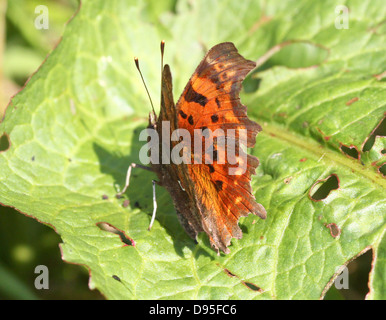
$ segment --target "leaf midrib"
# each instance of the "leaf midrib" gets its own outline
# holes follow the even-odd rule
[[[282,126],[275,123],[267,123],[262,122],[262,127],[263,129],[262,134],[267,134],[276,138],[287,142],[292,145],[307,151],[313,154],[321,160],[326,161],[326,160],[335,164],[338,164],[346,168],[351,170],[356,174],[360,175],[371,181],[376,186],[385,190],[386,188],[386,179],[383,179],[380,175],[373,171],[369,165],[361,165],[358,160],[350,159],[347,157],[323,146],[310,139],[287,130]]]

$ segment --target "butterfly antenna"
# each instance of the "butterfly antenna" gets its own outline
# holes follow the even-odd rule
[[[155,111],[153,103],[149,92],[145,82],[141,71],[139,65],[139,61],[137,57],[134,57],[134,60],[137,68],[141,77],[142,81],[144,85],[150,101],[152,109],[154,114],[156,114]]]
[[[160,47],[161,49],[161,74],[162,76],[163,68],[164,62],[163,64],[164,53],[165,41],[163,40],[162,39]]]

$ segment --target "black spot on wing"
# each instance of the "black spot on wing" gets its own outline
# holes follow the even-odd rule
[[[218,161],[218,151],[217,150],[213,150],[213,161]]]
[[[223,188],[223,182],[220,180],[216,180],[215,182],[215,186],[217,191],[221,191]]]
[[[215,101],[216,103],[218,108],[220,109],[221,107],[221,105],[219,100],[216,96]]]
[[[179,113],[182,118],[185,119],[187,118],[187,115],[181,110],[180,109]]]
[[[214,114],[216,115],[212,115],[211,118],[212,122],[214,123],[218,122],[219,118],[218,119],[218,115]]]
[[[210,130],[209,132],[208,127],[204,126],[202,127],[201,128],[201,129],[203,137],[208,138],[210,135]]]
[[[193,125],[194,123],[192,115],[191,114],[188,118],[188,121],[190,125]]]
[[[199,104],[204,107],[207,103],[208,102],[207,98],[194,90],[191,84],[190,84],[189,88],[185,96],[185,100],[188,102],[194,102]]]

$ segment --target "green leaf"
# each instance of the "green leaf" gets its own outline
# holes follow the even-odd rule
[[[23,90],[12,101],[0,126],[0,133],[10,138],[10,148],[0,153],[0,202],[53,227],[62,238],[61,250],[65,261],[86,266],[91,274],[90,287],[98,289],[109,299],[316,299],[322,297],[339,269],[369,246],[378,246],[385,230],[386,200],[385,179],[370,162],[361,163],[362,145],[385,116],[385,81],[373,75],[381,75],[386,64],[385,32],[378,32],[386,12],[383,1],[345,1],[349,11],[349,29],[335,29],[337,1],[271,1],[266,4],[255,1],[178,1],[174,10],[173,2],[154,8],[150,2],[106,1],[84,0],[77,15],[67,26],[61,42]],[[252,153],[259,157],[261,163],[252,184],[257,200],[267,208],[268,216],[264,222],[253,216],[241,219],[242,240],[233,239],[230,254],[218,256],[211,250],[206,234],[200,234],[197,245],[186,235],[178,221],[169,195],[161,188],[157,188],[158,215],[151,232],[147,231],[152,210],[152,173],[135,170],[127,194],[130,205],[114,197],[117,185],[123,187],[127,168],[131,162],[139,163],[138,154],[143,142],[139,141],[139,133],[147,124],[147,115],[150,109],[145,92],[132,60],[133,55],[140,57],[142,72],[154,97],[160,97],[159,42],[163,37],[167,42],[165,60],[174,71],[175,95],[176,99],[207,49],[221,41],[233,41],[244,57],[257,60],[276,45],[280,50],[246,80],[242,100],[248,107],[250,116],[264,127]],[[374,261],[373,297],[384,296],[384,280],[377,270],[385,267],[382,259]],[[349,156],[340,148],[356,146],[358,159]],[[318,192],[319,200],[312,199]]]
[[[386,290],[385,286],[386,282],[385,275],[386,277],[386,239],[384,234],[383,237],[374,245],[373,250],[373,255],[374,259],[372,271],[370,275],[370,279],[369,283],[370,291],[366,298],[376,300],[386,300]]]

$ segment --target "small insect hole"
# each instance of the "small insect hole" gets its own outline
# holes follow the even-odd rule
[[[238,276],[234,274],[230,271],[227,269],[225,268],[223,269],[226,274],[230,277],[238,277]]]
[[[6,133],[2,133],[4,134],[0,137],[0,152],[4,152],[8,150],[10,146],[10,141],[8,135]]]
[[[97,225],[97,227],[102,230],[105,231],[115,234],[117,234],[120,238],[122,242],[126,245],[131,246],[135,246],[135,241],[129,237],[122,231],[118,229],[112,225],[108,223],[104,222],[99,222],[95,224]]]
[[[386,163],[384,164],[383,165],[379,167],[379,171],[382,175],[386,177]]]
[[[262,292],[264,291],[261,288],[250,282],[242,281],[243,284],[248,288],[253,291]]]
[[[339,188],[339,181],[337,175],[333,174],[326,179],[320,180],[315,183],[311,188],[309,193],[311,200],[318,201],[325,199],[329,195],[332,190],[335,190]]]
[[[342,144],[340,148],[343,153],[349,157],[355,159],[359,160],[359,153],[356,147],[355,146],[351,146],[349,147],[345,145]]]
[[[337,238],[341,233],[341,229],[334,223],[330,223],[325,226],[330,229],[330,233],[333,238]]]
[[[362,151],[365,152],[370,151],[373,146],[375,142],[376,136],[386,136],[386,114],[376,127],[365,141]]]

